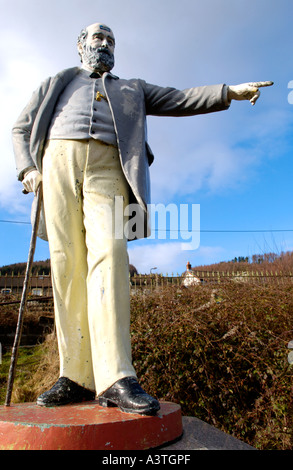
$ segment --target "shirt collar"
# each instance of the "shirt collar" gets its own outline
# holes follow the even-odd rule
[[[119,79],[119,77],[115,75],[110,72],[105,72],[104,74],[100,75],[100,74],[96,72],[92,72],[92,71],[85,68],[86,67],[81,67],[80,69],[82,73],[86,74],[88,77],[98,79],[96,78],[101,78],[104,76],[108,76],[114,79]]]

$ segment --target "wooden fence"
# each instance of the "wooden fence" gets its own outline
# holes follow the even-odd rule
[[[269,271],[247,271],[243,272],[239,271],[200,271],[192,270],[190,273],[175,276],[172,272],[171,276],[159,274],[147,275],[134,275],[130,280],[131,286],[133,289],[142,288],[155,288],[167,286],[181,286],[183,285],[187,287],[204,285],[207,284],[219,284],[225,282],[250,282],[264,284],[273,282],[279,284],[285,282],[293,282],[293,272]]]
[[[207,271],[199,271],[193,270],[182,275],[168,274],[151,274],[147,275],[139,274],[130,277],[130,286],[131,290],[146,288],[151,289],[167,286],[190,286],[194,285],[197,286],[207,284],[219,284],[223,282],[250,282],[262,284],[272,282],[279,284],[285,282],[293,282],[293,272],[271,271]],[[29,298],[42,297],[52,297],[51,275],[32,275],[29,284]],[[24,275],[18,274],[14,275],[0,275],[0,296],[3,297],[7,294],[13,294],[17,299],[21,297]]]

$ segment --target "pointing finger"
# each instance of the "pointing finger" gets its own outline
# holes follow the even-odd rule
[[[263,87],[271,86],[275,83],[271,81],[264,81],[262,82],[252,82],[248,84],[249,86],[256,87],[256,88]]]

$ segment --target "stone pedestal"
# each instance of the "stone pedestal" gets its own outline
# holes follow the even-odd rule
[[[74,405],[47,408],[38,406],[34,403],[13,404],[9,407],[0,406],[0,450],[134,450],[144,450],[158,447],[174,440],[182,435],[182,424],[181,409],[179,405],[167,402],[161,402],[161,411],[155,416],[143,416],[136,414],[123,413],[117,408],[106,408],[99,406],[97,400]]]

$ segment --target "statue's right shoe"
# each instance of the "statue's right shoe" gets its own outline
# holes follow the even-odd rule
[[[65,377],[60,377],[53,387],[49,390],[40,395],[37,399],[37,405],[42,406],[50,407],[66,405],[72,403],[77,403],[85,401],[91,401],[95,399],[95,392],[94,392],[83,387]]]
[[[118,406],[123,412],[130,413],[136,413],[144,415],[154,415],[159,411],[160,407],[159,402],[144,391],[138,383],[136,377],[124,377],[116,382],[101,395],[97,398],[100,405],[105,407]]]

